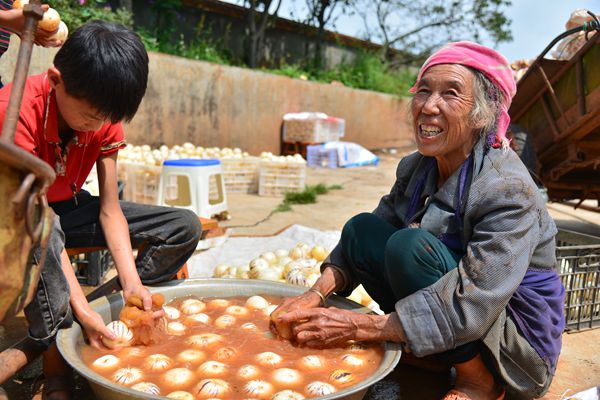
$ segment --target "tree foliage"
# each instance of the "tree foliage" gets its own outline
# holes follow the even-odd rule
[[[131,12],[123,8],[118,8],[113,10],[107,1],[93,0],[47,0],[45,2],[58,11],[61,17],[71,32],[88,21],[93,20],[102,20],[120,23],[130,27],[134,24]]]
[[[317,28],[317,33],[314,39],[315,47],[313,57],[313,68],[318,69],[323,68],[323,45],[325,30],[329,27],[335,26],[335,20],[341,16],[351,11],[350,6],[355,0],[305,0],[306,10],[306,17],[305,22]]]
[[[360,0],[355,5],[356,12],[362,17],[364,24],[364,39],[382,43],[381,58],[390,60],[390,48],[401,50],[404,55],[393,60],[396,64],[408,64],[425,57],[434,49],[450,41],[463,40],[481,41],[483,39],[491,40],[495,44],[512,40],[510,21],[504,14],[504,8],[511,4],[511,0],[453,0],[449,1],[435,0]]]
[[[247,36],[245,46],[245,56],[246,62],[249,67],[254,68],[259,65],[261,56],[265,53],[265,34],[266,30],[277,15],[283,0],[238,0],[247,10],[246,23],[246,32]]]

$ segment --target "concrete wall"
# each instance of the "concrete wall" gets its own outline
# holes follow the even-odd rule
[[[240,68],[228,67],[161,54],[150,53],[150,75],[147,93],[134,120],[125,127],[127,140],[132,144],[173,145],[189,141],[201,146],[239,147],[254,154],[264,151],[278,152],[282,117],[286,112],[319,111],[346,119],[346,135],[344,140],[356,142],[368,148],[412,146],[412,138],[407,120],[406,99],[368,91],[356,90],[332,84],[323,84],[287,78]],[[0,72],[3,82],[11,82],[18,46],[14,41],[9,50],[0,60]],[[42,72],[50,66],[55,51],[36,47],[32,59],[31,74]]]

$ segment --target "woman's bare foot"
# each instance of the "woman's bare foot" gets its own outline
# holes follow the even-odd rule
[[[460,395],[465,394],[462,398],[466,399],[489,400],[498,400],[504,398],[504,390],[495,381],[493,376],[484,364],[480,355],[477,355],[476,357],[464,363],[454,365],[456,372],[456,380],[454,389],[445,396],[443,400],[457,399],[461,399]]]

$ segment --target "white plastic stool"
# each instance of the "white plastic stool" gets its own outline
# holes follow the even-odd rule
[[[168,160],[164,162],[159,185],[158,201],[159,205],[178,207],[193,210],[199,217],[208,218],[227,210],[227,203],[220,161],[215,159],[182,159],[178,160]]]

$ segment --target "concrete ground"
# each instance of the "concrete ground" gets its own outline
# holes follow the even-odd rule
[[[292,224],[299,224],[325,230],[339,230],[347,220],[355,214],[375,208],[380,197],[388,192],[395,180],[395,169],[401,155],[382,154],[379,166],[348,169],[308,169],[307,184],[341,184],[343,188],[318,197],[317,204],[293,205],[293,211],[270,214],[280,202],[281,198],[269,198],[243,194],[230,194],[227,198],[232,219],[221,225],[230,227],[233,235],[271,235]],[[563,347],[556,375],[549,392],[544,398],[548,400],[562,399],[583,390],[600,384],[600,329],[563,335]],[[405,366],[399,366],[394,372],[370,389],[365,397],[366,400],[411,399],[436,399],[442,396],[451,384],[451,375],[431,373]],[[548,207],[559,227],[600,236],[600,214],[579,210],[558,204],[549,204]],[[10,399],[27,399],[32,378],[40,371],[39,364],[22,372],[4,385]],[[27,331],[23,318],[17,318],[0,333],[0,350],[8,346]],[[77,399],[84,400],[95,399],[85,381],[77,380]]]

